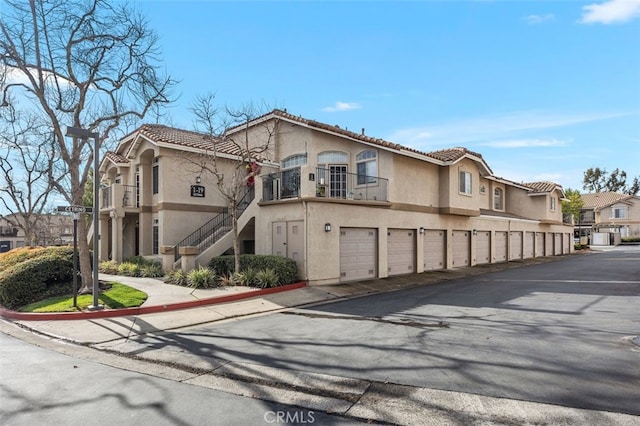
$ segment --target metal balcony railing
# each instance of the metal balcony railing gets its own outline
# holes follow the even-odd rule
[[[356,173],[348,173],[345,166],[338,166],[327,169],[317,167],[315,177],[315,193],[307,195],[321,198],[372,201],[388,201],[388,179]],[[306,194],[301,194],[300,169],[297,168],[263,176],[263,201],[271,201],[283,199],[296,198]]]

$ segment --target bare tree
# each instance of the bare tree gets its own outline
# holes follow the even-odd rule
[[[251,122],[265,111],[267,107],[259,109],[252,105],[246,105],[236,109],[227,107],[220,109],[214,105],[215,95],[198,96],[191,109],[195,116],[197,129],[207,135],[211,141],[211,149],[203,150],[200,155],[194,158],[185,158],[190,165],[191,172],[195,173],[203,179],[211,179],[226,202],[232,219],[232,227],[234,238],[234,245],[233,249],[235,258],[234,267],[236,273],[240,272],[240,251],[238,221],[239,212],[238,207],[241,200],[255,183],[255,178],[260,172],[260,164],[268,160],[269,154],[277,129],[278,120],[262,122],[252,134]],[[219,156],[220,151],[226,154],[233,153],[234,160],[230,160],[227,154],[224,159]]]
[[[38,223],[43,212],[47,207],[52,188],[52,178],[53,164],[57,158],[53,145],[53,139],[45,127],[38,125],[36,117],[27,113],[19,113],[12,104],[0,110],[0,191],[3,195],[0,199],[1,205],[15,217],[15,225],[23,230],[27,245],[31,246],[38,243],[36,234]]]
[[[156,33],[149,28],[144,17],[125,3],[98,0],[6,0],[0,25],[0,60],[8,76],[2,87],[2,105],[7,105],[12,97],[28,99],[49,127],[55,148],[60,157],[52,174],[54,188],[72,204],[81,206],[86,183],[93,160],[94,143],[100,150],[112,134],[120,128],[140,119],[155,107],[170,102],[171,90],[175,83],[170,77],[161,75]],[[80,267],[83,278],[83,293],[93,287],[87,235],[87,225],[83,214],[79,224]],[[65,135],[66,126],[82,128],[99,135],[98,141],[80,139],[66,140]]]

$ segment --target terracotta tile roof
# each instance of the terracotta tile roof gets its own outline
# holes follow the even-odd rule
[[[114,163],[119,164],[128,164],[129,162],[130,161],[121,155],[114,152],[107,152],[105,155],[106,158]]]
[[[562,186],[553,182],[545,181],[540,182],[523,183],[523,185],[532,189],[534,193],[549,193]]]
[[[599,192],[601,193],[580,194],[583,201],[583,209],[595,209],[597,210],[611,205],[620,202],[625,202],[632,198],[632,195],[623,194],[612,192]]]
[[[444,162],[456,161],[457,160],[468,154],[482,159],[482,155],[478,153],[469,150],[463,147],[454,147],[454,148],[439,150],[426,153],[426,155]]]
[[[214,142],[218,153],[230,155],[238,155],[241,153],[239,148],[230,140],[221,141],[220,139],[215,140],[209,135],[193,131],[180,129],[158,124],[145,124],[127,136],[135,135],[134,138],[141,135],[157,143],[173,144],[186,147],[204,150],[212,152],[214,148]],[[126,153],[132,144],[131,139],[121,145],[117,151],[122,154]],[[258,161],[264,160],[264,157],[259,156]],[[121,156],[122,155],[112,153],[112,154]]]
[[[188,147],[204,149],[211,149],[212,145],[211,138],[206,135],[192,131],[184,130],[156,124],[144,124],[138,129],[138,133],[154,141],[180,145]]]

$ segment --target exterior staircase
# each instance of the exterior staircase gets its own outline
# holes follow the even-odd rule
[[[227,208],[225,211],[217,215],[183,239],[174,246],[174,267],[179,267],[181,258],[180,251],[180,247],[185,247],[189,246],[198,248],[199,254],[196,258],[196,263],[202,265],[206,265],[213,257],[221,254],[233,246],[232,217]],[[254,202],[255,192],[252,187],[243,197],[239,202],[238,207],[238,230],[239,232],[247,225],[249,221],[255,214],[258,205]]]

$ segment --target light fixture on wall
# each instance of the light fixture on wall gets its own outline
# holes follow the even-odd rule
[[[201,182],[201,177],[198,175],[195,180],[196,184],[200,184]]]
[[[331,224],[329,223],[325,223],[324,228],[325,232],[330,232],[331,230]]]
[[[472,233],[474,234],[472,235],[477,235],[477,230],[475,229],[473,229]]]
[[[424,234],[425,229],[423,228],[425,227],[420,227],[419,230],[419,234]]]

